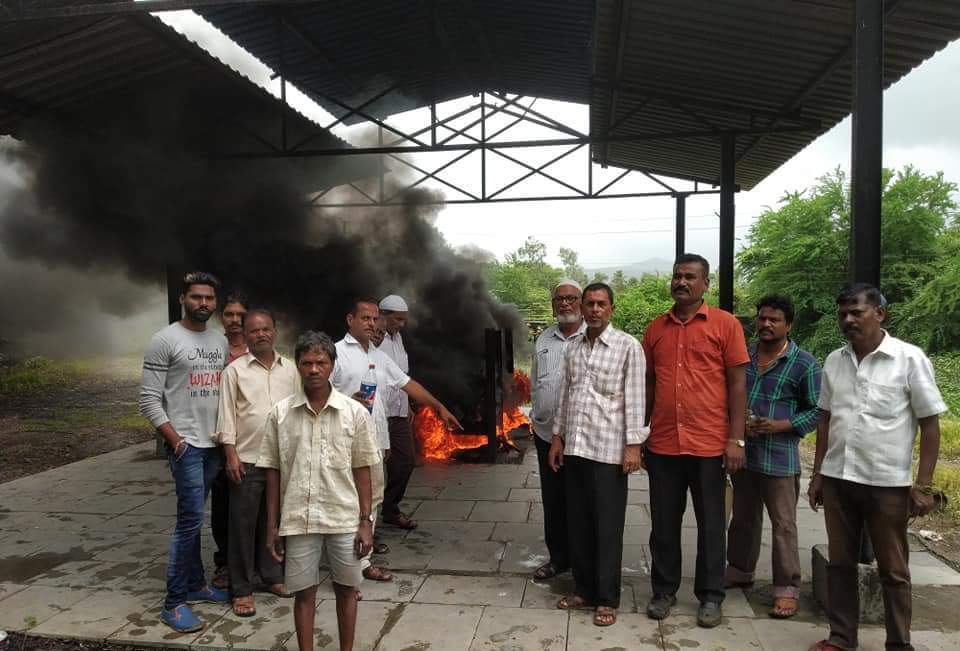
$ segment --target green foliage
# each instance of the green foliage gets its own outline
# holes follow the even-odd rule
[[[574,280],[584,286],[588,283],[588,278],[584,269],[579,263],[578,257],[578,253],[572,249],[560,247],[559,254],[563,267],[563,274],[565,278]]]
[[[12,366],[0,368],[0,395],[12,395],[33,392],[51,386],[62,385],[74,380],[89,370],[86,363],[79,361],[52,360],[42,357],[32,357]]]
[[[835,319],[835,296],[848,277],[850,210],[849,192],[845,175],[839,169],[821,178],[813,190],[786,194],[777,209],[766,210],[750,229],[747,246],[738,254],[738,266],[747,305],[768,293],[781,293],[792,297],[798,310],[792,333],[806,348],[821,356],[843,343]],[[909,166],[896,173],[885,171],[882,213],[882,289],[891,304],[890,330],[932,351],[954,348],[960,340],[960,240],[960,229],[955,224],[957,206],[952,197],[958,186],[943,179],[942,173],[926,175]]]
[[[934,366],[937,384],[950,410],[951,415],[955,418],[960,418],[960,352],[933,354],[931,360]],[[960,445],[960,421],[956,421],[958,433],[958,445]]]
[[[547,250],[545,244],[529,236],[522,247],[505,256],[504,262],[491,264],[487,271],[488,282],[492,292],[502,303],[515,304],[527,321],[547,321],[552,319],[551,300],[551,291],[561,278],[561,270],[551,266],[546,261]]]
[[[612,321],[614,326],[637,337],[641,338],[646,327],[651,321],[668,310],[673,304],[669,289],[670,279],[666,276],[657,276],[651,275],[645,277],[635,284],[627,287],[615,297],[616,306]]]

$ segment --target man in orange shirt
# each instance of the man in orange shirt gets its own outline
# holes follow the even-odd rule
[[[698,525],[695,593],[700,603],[697,617],[698,625],[710,628],[721,623],[724,588],[726,522],[724,505],[725,473],[734,474],[744,463],[746,391],[746,366],[750,361],[741,324],[730,313],[707,305],[702,297],[709,287],[709,262],[700,255],[684,254],[676,259],[671,284],[674,307],[649,324],[642,342],[647,361],[647,411],[651,429],[644,451],[645,466],[649,474],[652,529],[650,537],[652,597],[646,609],[649,617],[660,620],[668,616],[681,581],[681,528],[689,488]]]

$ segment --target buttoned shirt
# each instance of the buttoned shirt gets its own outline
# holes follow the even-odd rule
[[[370,364],[374,364],[377,383],[372,414],[373,423],[378,441],[383,449],[390,449],[390,442],[384,398],[384,389],[391,387],[400,390],[411,380],[387,355],[371,344],[365,352],[362,345],[348,332],[345,337],[336,343],[337,357],[331,381],[337,390],[351,397],[359,390],[363,377],[367,372]]]
[[[324,407],[316,412],[301,388],[295,394],[282,400],[271,409],[266,421],[257,466],[279,470],[280,476],[280,536],[319,534],[352,533],[358,529],[360,510],[359,498],[352,469],[381,463],[381,454],[364,407],[359,403],[333,389]]]
[[[611,464],[622,464],[625,445],[644,443],[650,430],[643,425],[645,398],[645,360],[641,345],[635,338],[608,324],[592,344],[586,334],[569,344],[565,352],[559,392],[559,401],[553,432],[565,440],[564,454]]]
[[[409,374],[409,363],[408,356],[405,350],[401,334],[399,331],[394,335],[386,333],[378,349],[391,358],[404,374]],[[384,389],[385,402],[387,417],[407,417],[409,413],[409,398],[404,390],[387,385]]]
[[[216,441],[222,445],[234,445],[241,462],[255,464],[259,454],[263,426],[271,408],[282,399],[294,394],[300,384],[299,374],[293,362],[276,353],[272,366],[268,369],[250,352],[228,365],[222,375]]]
[[[727,368],[750,363],[742,327],[733,315],[703,302],[697,312],[685,322],[680,320],[672,309],[651,322],[644,335],[643,344],[648,364],[655,374],[655,396],[647,449],[657,454],[713,457],[723,455],[729,435],[728,393],[726,375]]]
[[[532,405],[530,416],[535,434],[547,442],[551,442],[554,421],[559,400],[563,355],[569,343],[583,336],[586,330],[586,322],[582,320],[577,330],[568,337],[564,336],[558,325],[553,325],[544,330],[536,340],[534,353],[532,357],[531,373],[532,383],[531,389]]]
[[[824,365],[819,407],[830,412],[828,447],[819,472],[826,476],[876,486],[909,486],[912,482],[911,466],[913,445],[918,427],[918,419],[944,413],[947,408],[936,384],[932,365],[921,349],[884,332],[884,336],[878,348],[859,361],[850,344],[831,352]]]
[[[815,429],[819,411],[817,405],[820,390],[821,370],[819,363],[811,354],[803,350],[791,340],[787,347],[765,371],[761,372],[757,363],[757,345],[750,347],[750,363],[747,368],[747,405],[755,416],[776,420],[790,420],[792,431],[760,434],[746,438],[745,467],[750,471],[772,476],[790,476],[800,474],[799,441],[805,435]]]

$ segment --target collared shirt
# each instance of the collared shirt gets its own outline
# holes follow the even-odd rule
[[[645,360],[642,348],[635,338],[608,325],[592,345],[586,335],[570,343],[565,352],[559,392],[559,401],[553,432],[565,440],[564,454],[611,464],[622,464],[625,444],[643,444],[649,432],[643,423],[645,399]]]
[[[247,353],[226,367],[222,375],[216,439],[222,445],[235,445],[240,460],[245,463],[256,463],[259,453],[263,426],[273,405],[296,392],[300,384],[299,374],[293,362],[276,353],[272,366],[268,369],[252,353]]]
[[[370,364],[374,364],[377,381],[377,390],[375,394],[372,417],[376,435],[383,449],[390,449],[390,442],[384,398],[384,389],[391,387],[401,389],[411,380],[387,355],[371,344],[365,352],[362,346],[349,332],[345,337],[336,343],[337,357],[331,381],[336,389],[348,396],[353,396],[360,388],[362,380],[368,369]]]
[[[545,441],[551,441],[554,421],[559,400],[559,395],[563,356],[569,342],[573,341],[584,335],[587,327],[585,321],[581,321],[580,326],[569,337],[565,337],[556,323],[544,330],[536,340],[531,369],[532,387],[532,408],[530,416],[535,434]]]
[[[830,412],[828,446],[820,471],[825,476],[876,486],[909,486],[912,482],[911,466],[913,446],[919,419],[944,413],[947,408],[936,384],[932,365],[921,349],[884,332],[884,336],[878,348],[859,361],[850,344],[831,352],[824,365],[819,407]]]
[[[811,354],[803,350],[791,340],[786,349],[765,372],[761,373],[757,363],[757,344],[750,347],[750,363],[747,368],[747,394],[748,406],[755,416],[768,418],[772,420],[790,420],[793,429],[789,432],[754,435],[746,439],[746,468],[757,473],[774,476],[790,476],[800,474],[799,439],[816,428],[818,413],[817,402],[820,390],[821,372],[819,363]]]
[[[409,374],[409,363],[408,356],[405,350],[401,334],[399,331],[394,335],[386,333],[383,340],[378,349],[393,360],[403,373]],[[407,417],[409,413],[409,398],[404,390],[387,385],[384,389],[384,394],[387,417]]]
[[[266,421],[257,466],[280,470],[280,536],[355,532],[358,528],[360,509],[359,498],[353,476],[353,468],[377,465],[381,460],[381,455],[364,406],[333,389],[324,407],[318,412],[313,409],[301,388],[295,394],[282,400],[271,409]]]
[[[685,322],[676,317],[673,308],[653,321],[647,328],[643,340],[647,361],[655,374],[655,399],[647,448],[656,454],[713,457],[724,454],[729,434],[728,397],[726,375],[727,368],[746,364],[750,362],[742,327],[734,316],[718,308],[708,307],[705,301],[693,316]]]

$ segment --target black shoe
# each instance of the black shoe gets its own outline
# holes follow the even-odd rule
[[[662,620],[668,617],[672,608],[677,602],[675,595],[670,595],[663,593],[655,593],[648,603],[646,610],[648,617],[655,620]]]
[[[697,615],[697,625],[704,628],[713,628],[720,624],[722,619],[722,611],[721,604],[714,602],[709,602],[705,601],[700,604]]]

